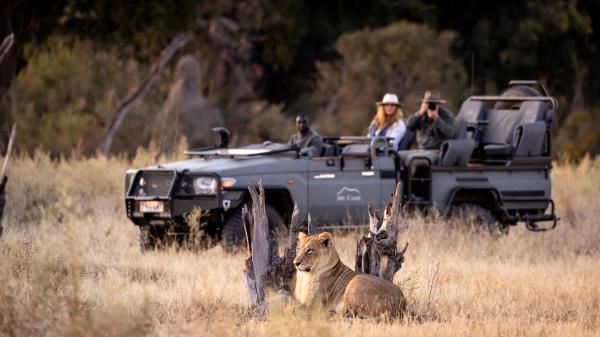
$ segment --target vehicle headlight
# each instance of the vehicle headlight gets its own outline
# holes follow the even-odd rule
[[[216,194],[217,190],[217,181],[215,177],[196,177],[193,182],[193,189],[195,194],[200,195],[211,195]]]

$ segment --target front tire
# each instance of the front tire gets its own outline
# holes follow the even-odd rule
[[[246,246],[246,236],[242,221],[242,206],[236,208],[226,221],[223,227],[221,245],[227,252],[234,252]],[[265,208],[271,235],[277,235],[282,232],[285,232],[286,228],[282,217],[277,210],[266,203]]]
[[[164,239],[165,230],[162,228],[146,225],[141,225],[139,229],[140,229],[139,238],[139,244],[142,252],[145,252],[153,250],[159,247],[163,243]]]

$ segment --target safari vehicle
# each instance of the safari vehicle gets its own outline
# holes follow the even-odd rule
[[[126,215],[141,229],[141,248],[151,248],[168,237],[186,237],[194,227],[215,240],[220,240],[225,248],[232,248],[242,243],[245,237],[241,221],[241,207],[250,201],[246,190],[249,184],[260,181],[266,190],[266,209],[272,231],[283,228],[296,203],[302,216],[310,212],[314,222],[323,227],[352,227],[366,224],[368,201],[382,208],[397,184],[401,184],[403,206],[408,209],[434,209],[448,215],[455,210],[469,209],[482,224],[503,230],[522,221],[532,232],[554,228],[558,221],[551,195],[551,123],[558,106],[556,99],[548,95],[542,84],[532,81],[512,81],[501,96],[471,96],[464,102],[456,118],[454,139],[446,141],[439,151],[407,150],[410,141],[403,139],[398,150],[390,148],[388,139],[359,137],[325,137],[325,147],[318,156],[304,154],[302,150],[283,144],[260,144],[228,149],[228,130],[220,128],[221,142],[213,147],[186,151],[188,160],[126,171]],[[548,227],[540,227],[539,222],[552,222]]]

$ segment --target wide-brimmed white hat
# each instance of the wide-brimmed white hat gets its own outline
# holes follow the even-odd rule
[[[398,106],[403,106],[403,104],[399,102],[397,95],[389,93],[386,93],[383,98],[382,101],[376,103],[376,105],[391,104]]]

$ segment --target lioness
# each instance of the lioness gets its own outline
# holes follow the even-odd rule
[[[294,263],[297,270],[295,296],[301,304],[311,306],[319,303],[327,309],[341,314],[362,317],[374,317],[382,315],[388,315],[392,317],[402,317],[406,307],[406,301],[400,288],[392,283],[375,276],[355,272],[341,262],[335,247],[330,233],[326,232],[311,236],[299,232],[299,239]]]

